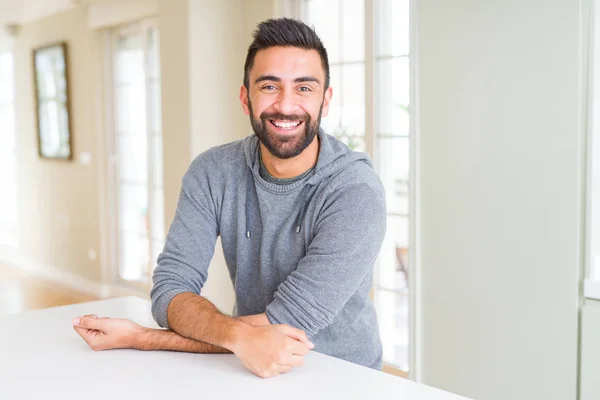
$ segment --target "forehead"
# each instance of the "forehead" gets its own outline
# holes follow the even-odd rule
[[[253,66],[250,72],[250,77],[251,81],[255,78],[262,75],[273,75],[283,79],[304,76],[314,76],[322,82],[324,77],[324,73],[319,53],[315,50],[308,50],[295,47],[285,47],[277,46],[259,50],[256,54]]]

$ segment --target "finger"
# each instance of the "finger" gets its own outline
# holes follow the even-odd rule
[[[307,355],[310,351],[310,350],[304,342],[302,342],[295,340],[291,340],[292,354],[296,355],[303,356]]]
[[[98,317],[97,315],[93,314],[89,314],[85,315],[85,317],[89,317],[97,319]]]
[[[304,357],[299,355],[292,355],[289,360],[287,365],[293,368],[302,367],[304,364]]]
[[[89,329],[93,329],[101,331],[106,330],[104,329],[105,323],[104,325],[105,320],[101,320],[90,316],[85,316],[79,317],[74,318],[72,322],[74,327],[79,327]]]
[[[85,342],[91,348],[95,351],[105,350],[100,344],[99,338],[97,337],[100,332],[95,330],[90,330],[85,328],[75,327],[74,325],[74,329]]]
[[[290,337],[306,344],[310,349],[314,349],[314,344],[309,340],[304,331],[292,327],[287,325],[282,325],[283,332]]]
[[[78,334],[87,344],[91,346],[90,341],[89,343],[90,337],[90,333],[91,331],[85,328],[75,327],[74,325],[74,329]]]
[[[278,372],[281,374],[289,372],[293,369],[293,367],[289,365],[279,365],[278,368]]]

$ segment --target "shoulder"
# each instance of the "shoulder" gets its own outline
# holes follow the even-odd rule
[[[326,188],[327,192],[331,194],[335,193],[358,192],[362,192],[371,193],[372,195],[384,199],[384,187],[379,177],[372,167],[368,159],[364,158],[360,158],[337,171],[335,175],[331,176]]]
[[[244,167],[246,162],[243,147],[247,138],[240,140],[213,147],[196,156],[192,162],[183,178],[184,183],[187,181],[195,181],[208,179],[213,180],[222,180],[220,178],[231,175],[233,171]]]

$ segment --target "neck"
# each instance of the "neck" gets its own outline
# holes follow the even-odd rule
[[[261,155],[263,163],[268,172],[274,177],[282,179],[292,178],[300,175],[314,166],[318,160],[319,144],[318,135],[316,135],[310,145],[300,154],[294,157],[287,159],[281,159],[276,157],[268,151],[268,150],[261,142],[260,147]]]

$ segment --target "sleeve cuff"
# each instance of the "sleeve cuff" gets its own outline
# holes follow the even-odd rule
[[[190,291],[182,288],[170,290],[162,294],[153,302],[152,307],[152,313],[156,322],[160,326],[169,330],[167,314],[168,307],[173,298],[179,294]]]

